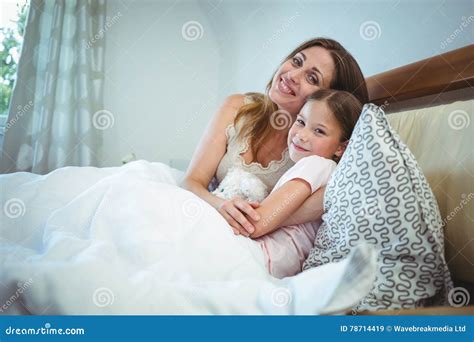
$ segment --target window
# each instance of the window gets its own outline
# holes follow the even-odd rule
[[[14,84],[16,77],[17,69],[26,21],[28,2],[27,0],[2,0],[0,7],[0,135],[3,135],[8,113],[8,109]]]

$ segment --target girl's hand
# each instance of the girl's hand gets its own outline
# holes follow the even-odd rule
[[[259,214],[254,209],[260,206],[258,202],[248,202],[240,197],[236,196],[230,200],[225,200],[217,209],[221,214],[227,221],[232,228],[235,234],[237,235],[241,234],[247,237],[256,230],[255,229],[254,225],[249,222],[245,215],[251,217],[254,221],[258,221],[260,218]]]

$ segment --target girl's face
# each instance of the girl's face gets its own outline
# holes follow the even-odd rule
[[[314,46],[301,51],[282,64],[275,74],[272,83],[269,93],[269,98],[281,108],[291,113],[298,113],[309,95],[320,88],[329,88],[331,81],[334,77],[335,67],[333,60],[329,52],[325,49],[318,46]]]
[[[288,139],[288,145],[290,158],[295,162],[307,156],[316,155],[329,159],[331,159],[335,156],[341,157],[347,143],[340,141],[343,133],[339,124],[328,107],[325,102],[311,100],[307,102],[303,107],[298,115],[289,132]]]

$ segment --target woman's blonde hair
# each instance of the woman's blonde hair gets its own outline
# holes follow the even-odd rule
[[[352,94],[362,103],[368,103],[368,95],[367,88],[363,74],[358,64],[353,57],[341,44],[334,40],[325,38],[317,38],[305,42],[299,46],[294,50],[283,60],[282,64],[293,57],[297,53],[308,48],[316,46],[322,47],[328,51],[333,59],[335,66],[335,73],[330,85],[331,89],[347,91]],[[265,142],[276,130],[271,124],[270,119],[271,115],[278,110],[277,106],[268,96],[272,83],[273,77],[268,83],[266,89],[266,94],[256,93],[249,93],[245,94],[251,99],[250,103],[243,105],[238,111],[234,123],[236,124],[243,119],[242,126],[238,133],[238,139],[249,139],[249,144],[252,152],[253,162],[257,161],[257,154],[260,150]]]

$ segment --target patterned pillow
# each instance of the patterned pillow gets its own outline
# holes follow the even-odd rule
[[[349,144],[326,188],[324,203],[325,212],[323,222],[316,235],[315,244],[303,266],[303,270],[345,258],[360,242],[367,242],[375,246],[378,252],[378,266],[377,277],[372,290],[352,311],[367,310],[409,308],[431,304],[442,304],[446,302],[448,292],[453,286],[444,256],[444,242],[442,222],[436,200],[422,172],[418,166],[413,155],[390,126],[384,112],[374,104],[368,104],[364,107]]]

